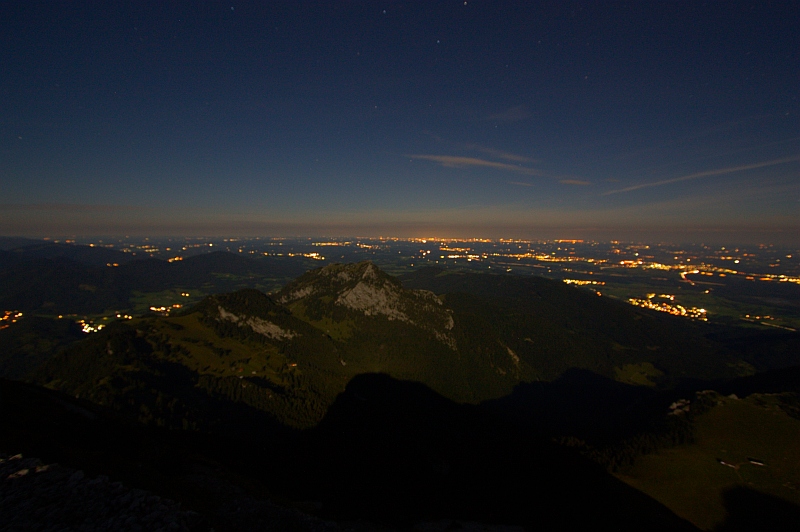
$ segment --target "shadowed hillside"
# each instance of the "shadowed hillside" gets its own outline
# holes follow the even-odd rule
[[[227,501],[252,505],[266,495],[284,501],[312,501],[317,515],[338,521],[360,519],[402,529],[421,523],[444,520],[515,525],[547,530],[582,529],[591,526],[612,526],[617,530],[692,530],[691,526],[680,520],[663,507],[621,483],[575,453],[524,435],[505,423],[485,415],[477,407],[454,404],[420,384],[397,381],[384,375],[361,375],[352,381],[317,428],[304,433],[265,431],[255,410],[233,405],[227,407],[234,421],[209,434],[186,434],[134,427],[93,406],[52,392],[17,384],[3,385],[0,446],[87,470],[87,474],[106,474],[186,504],[224,530],[236,523],[236,517],[225,526]],[[219,486],[227,486],[227,495],[216,501]]]

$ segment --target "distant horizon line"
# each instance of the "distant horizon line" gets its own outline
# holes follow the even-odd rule
[[[77,234],[36,236],[4,235],[0,234],[0,239],[21,239],[59,243],[84,245],[84,242],[111,240],[146,240],[161,241],[173,239],[233,242],[241,240],[333,240],[339,242],[350,240],[373,240],[386,241],[429,242],[443,241],[456,242],[501,243],[559,243],[566,244],[615,243],[665,245],[716,245],[720,244],[737,245],[798,246],[800,243],[777,242],[766,240],[752,240],[744,238],[737,242],[735,238],[728,238],[723,242],[709,240],[699,241],[690,241],[686,239],[634,238],[498,238],[449,236],[406,236],[324,235],[222,235],[218,236],[206,235],[138,235],[134,234],[122,235],[83,235]]]

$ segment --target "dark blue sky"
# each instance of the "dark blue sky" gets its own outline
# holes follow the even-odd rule
[[[636,239],[640,240],[800,242],[800,2],[640,2],[339,1],[315,2],[8,2],[0,5],[0,234],[38,236],[112,234],[159,235],[349,235]]]

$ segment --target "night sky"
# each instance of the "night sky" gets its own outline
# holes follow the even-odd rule
[[[0,2],[0,235],[401,236],[618,239],[631,240],[800,243],[800,1],[624,2],[442,1],[84,2]]]

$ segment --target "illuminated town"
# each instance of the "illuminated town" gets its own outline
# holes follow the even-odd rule
[[[23,313],[19,311],[15,310],[5,310],[1,316],[0,314],[0,330],[8,328],[12,324],[16,323],[23,317]]]
[[[687,308],[678,304],[673,305],[662,301],[654,300],[656,294],[648,294],[646,299],[629,298],[627,301],[633,305],[658,311],[678,316],[685,317],[702,321],[707,321],[707,310],[695,307]],[[658,298],[665,298],[671,301],[674,301],[675,296],[671,295],[659,295]]]
[[[87,319],[79,319],[75,321],[81,328],[82,332],[89,334],[89,333],[93,333],[98,332],[104,328],[106,324],[96,324],[93,320]]]

